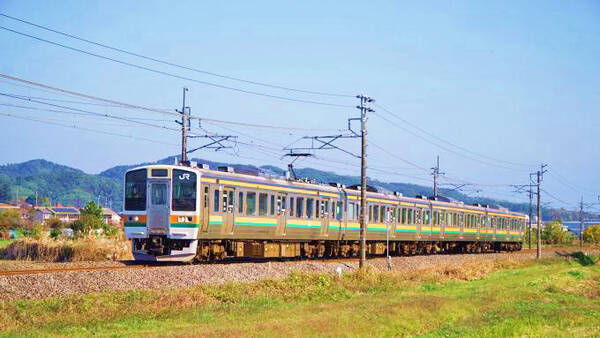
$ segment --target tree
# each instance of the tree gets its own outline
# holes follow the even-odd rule
[[[583,233],[584,242],[585,241],[595,244],[600,243],[600,225],[591,225],[593,226],[588,226]]]
[[[554,220],[546,224],[542,231],[542,241],[548,244],[564,244],[569,242],[573,240],[573,236],[568,232],[564,230],[563,226],[562,221],[558,220]]]
[[[83,215],[90,215],[96,217],[101,220],[103,211],[102,212],[102,207],[101,205],[97,205],[94,201],[89,201],[86,205],[81,211],[82,216]]]
[[[0,232],[8,232],[8,230],[20,227],[21,225],[21,215],[18,209],[7,209],[9,210],[0,211]]]

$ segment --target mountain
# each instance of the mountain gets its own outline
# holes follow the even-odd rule
[[[0,202],[12,202],[17,194],[22,198],[26,198],[29,203],[34,203],[36,191],[38,195],[38,205],[59,203],[80,206],[91,200],[98,201],[118,211],[122,210],[122,197],[124,172],[131,168],[152,163],[146,163],[131,165],[121,165],[110,168],[97,175],[86,173],[80,170],[41,159],[37,159],[21,163],[4,165],[0,166]],[[311,179],[321,183],[335,182],[348,186],[360,183],[359,176],[340,175],[335,173],[309,168],[299,168],[294,170],[298,177]],[[379,191],[399,192],[406,196],[427,195],[432,195],[432,188],[409,183],[391,182],[385,182],[375,179],[369,178],[369,185],[376,187]],[[442,195],[470,204],[477,203],[504,206],[514,211],[528,213],[529,205],[524,203],[516,203],[488,198],[472,197],[459,192],[440,189]],[[215,162],[202,159],[191,159],[196,162],[207,164],[212,168],[220,166],[233,166],[236,172],[250,172],[273,176],[285,176],[285,170],[274,166],[257,167],[250,165]],[[573,212],[562,209],[543,209],[543,219],[550,219],[577,220],[577,215]],[[175,157],[167,157],[153,163],[170,164],[175,163]]]

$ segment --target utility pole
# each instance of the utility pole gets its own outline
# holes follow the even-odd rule
[[[188,162],[187,155],[187,137],[188,139],[187,133],[189,126],[189,115],[188,113],[189,107],[186,107],[185,98],[186,100],[186,93],[189,89],[185,86],[183,89],[183,100],[182,107],[181,111],[176,109],[175,111],[182,115],[181,122],[174,121],[181,125],[182,130],[181,149],[181,155],[180,164],[184,165]]]
[[[35,196],[35,206],[37,209],[38,205],[38,193],[36,189]]]
[[[531,183],[530,182],[528,191],[529,197],[529,209],[528,230],[529,235],[528,242],[528,246],[530,250],[532,247],[532,215],[533,193],[533,187]]]
[[[579,214],[580,218],[580,231],[579,238],[580,246],[582,249],[583,245],[583,234],[584,222],[583,211],[584,207],[583,196],[581,197],[580,206],[580,210]]]
[[[544,169],[548,166],[541,163],[540,169],[537,173],[537,244],[536,259],[540,260],[541,256],[541,192],[541,183],[543,179],[543,175],[547,170]]]
[[[439,175],[444,175],[445,173],[440,172],[439,157],[439,155],[438,154],[436,162],[436,166],[432,168],[432,174],[434,181],[434,185],[433,189],[434,193],[434,198],[437,198],[438,196],[438,181]]]
[[[367,112],[373,112],[374,110],[367,106],[366,103],[374,102],[375,100],[367,96],[361,94],[356,96],[360,101],[360,105],[356,107],[361,111],[361,193],[360,224],[360,251],[359,268],[365,267],[366,263],[366,232],[367,226],[366,222],[367,206],[366,194],[367,188],[367,153],[366,155],[367,147]]]

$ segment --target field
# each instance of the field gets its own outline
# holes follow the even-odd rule
[[[579,260],[560,258],[545,259],[538,264],[531,262],[499,262],[482,266],[470,265],[461,271],[437,270],[417,275],[378,273],[370,271],[345,275],[341,277],[325,274],[294,274],[283,280],[269,280],[252,283],[232,283],[219,286],[205,286],[165,291],[155,290],[149,291],[111,292],[38,300],[7,301],[0,303],[0,335],[89,335],[94,334],[136,336],[184,335],[233,336],[279,335],[298,336],[386,336],[395,335],[456,336],[599,336],[600,331],[600,267],[581,256]]]

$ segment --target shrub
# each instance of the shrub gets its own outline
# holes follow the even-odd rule
[[[600,225],[591,225],[593,226],[589,226],[584,230],[583,235],[584,240],[590,243],[596,244],[600,243]]]
[[[93,239],[87,238],[79,240],[52,240],[44,239],[40,240],[24,239],[19,239],[14,241],[0,252],[0,256],[7,259],[52,262],[79,261],[99,261],[131,259],[131,251],[129,241],[110,239]]]

